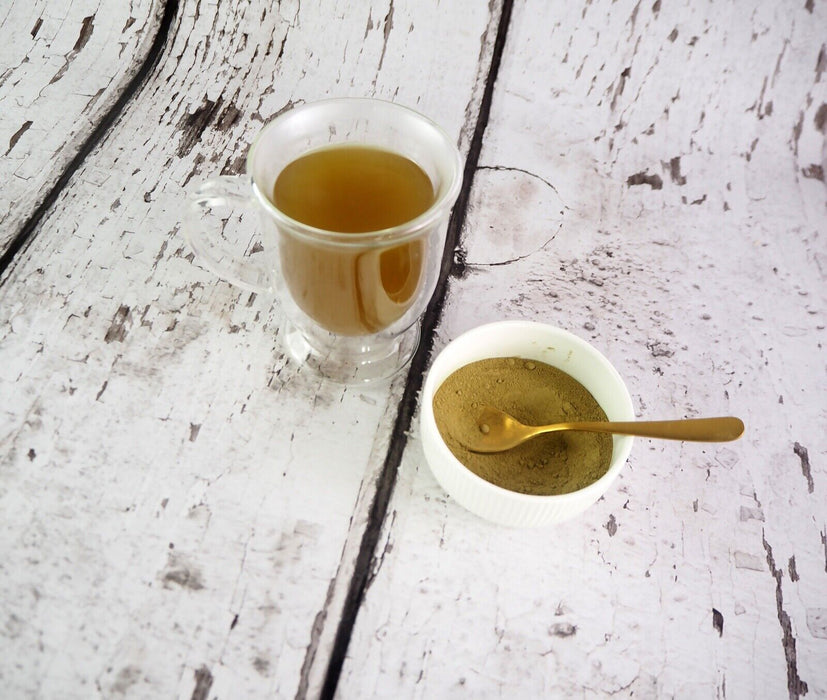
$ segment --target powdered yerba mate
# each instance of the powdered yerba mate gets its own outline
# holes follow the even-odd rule
[[[485,359],[464,366],[448,377],[438,389],[433,400],[435,420],[444,441],[457,459],[478,476],[501,487],[521,493],[541,495],[563,494],[579,490],[600,478],[608,469],[612,454],[612,435],[571,431],[541,435],[505,452],[493,454],[474,453],[463,446],[463,437],[480,431],[477,419],[483,405],[491,405],[510,414],[525,424],[532,425],[577,421],[606,421],[606,414],[585,387],[563,371],[539,361],[511,357]]]

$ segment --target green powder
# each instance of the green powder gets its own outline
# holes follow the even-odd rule
[[[541,435],[505,452],[493,454],[473,453],[462,444],[480,430],[477,421],[482,406],[488,404],[507,412],[523,423],[530,425],[577,421],[606,421],[606,414],[585,387],[563,371],[539,361],[511,357],[485,359],[464,366],[449,376],[437,390],[433,402],[436,424],[446,444],[459,461],[481,478],[509,490],[529,494],[546,495],[570,493],[589,485],[606,473],[612,457],[612,436],[607,434],[570,431]]]

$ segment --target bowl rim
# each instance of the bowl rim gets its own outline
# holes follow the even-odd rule
[[[578,490],[562,494],[527,494],[507,489],[490,482],[477,475],[456,458],[443,439],[436,424],[433,409],[433,396],[450,373],[474,360],[466,362],[453,369],[437,384],[434,368],[439,369],[450,361],[453,354],[480,335],[485,335],[505,331],[513,332],[519,329],[534,333],[541,332],[554,334],[581,348],[604,368],[620,390],[624,410],[628,415],[615,420],[635,420],[635,415],[631,397],[624,381],[612,363],[592,344],[573,333],[557,326],[537,321],[510,319],[479,325],[464,332],[446,344],[435,357],[428,370],[422,392],[421,407],[421,430],[432,432],[441,457],[447,460],[453,471],[457,471],[472,482],[476,488],[483,489],[497,498],[506,498],[514,502],[535,505],[567,502],[589,498],[593,501],[598,500],[607,490],[628,459],[634,440],[633,436],[617,436],[619,448],[613,452],[609,467],[599,479]],[[503,356],[500,354],[486,354],[482,352],[476,360]]]

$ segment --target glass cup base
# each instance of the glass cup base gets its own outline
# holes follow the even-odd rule
[[[402,333],[392,338],[373,336],[347,337],[321,331],[312,332],[304,331],[288,321],[283,338],[284,345],[295,362],[332,381],[348,385],[373,383],[388,380],[407,366],[418,345],[420,333],[417,323]]]

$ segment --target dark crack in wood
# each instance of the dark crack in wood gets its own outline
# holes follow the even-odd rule
[[[797,663],[796,642],[792,629],[791,619],[783,606],[783,590],[782,586],[783,574],[782,570],[776,567],[772,549],[763,532],[762,539],[770,572],[776,582],[776,600],[777,614],[782,633],[782,641],[786,662],[788,691],[790,700],[795,700],[808,693],[808,685],[798,675]]]
[[[63,66],[58,71],[52,78],[49,84],[53,84],[61,79],[68,69],[72,62],[86,45],[91,37],[94,27],[94,14],[83,18],[78,38],[72,49],[65,57]]]
[[[723,632],[724,620],[723,616],[721,612],[714,608],[712,610],[712,617],[713,625],[714,629],[718,632],[720,638]]]
[[[378,481],[374,497],[335,637],[321,696],[326,699],[334,697],[358,612],[363,600],[370,573],[375,570],[376,551],[408,437],[427,366],[434,344],[437,326],[442,314],[455,250],[468,212],[470,195],[490,114],[494,88],[505,45],[514,0],[503,0],[489,69],[474,131],[465,165],[460,193],[449,220],[439,277],[435,290],[423,316],[421,331],[421,341],[411,361],[406,384],[391,434],[389,448]]]
[[[825,564],[824,569],[827,574],[827,530],[825,530],[820,533],[822,546],[824,550],[824,562]]]
[[[791,143],[793,152],[796,157],[798,156],[798,147],[800,138],[803,128],[804,116],[804,112],[800,110],[798,120],[793,126]]]
[[[97,125],[79,148],[77,152],[67,165],[57,180],[14,237],[0,257],[0,287],[8,280],[7,272],[19,254],[23,253],[33,238],[41,222],[73,175],[113,126],[127,105],[138,93],[146,82],[158,63],[171,35],[171,29],[179,7],[179,0],[166,0],[158,27],[143,63],[127,84],[120,96],[102,117]],[[83,34],[82,27],[80,39]]]
[[[807,448],[803,446],[799,443],[795,441],[793,448],[794,453],[800,458],[802,473],[807,481],[809,494],[814,492],[814,483],[812,475],[808,452]]]
[[[327,612],[334,595],[336,578],[334,575],[329,584],[325,602],[321,609],[315,616],[313,625],[311,629],[311,638],[305,656],[300,673],[300,677],[296,695],[296,700],[302,700],[307,697],[311,670],[317,654],[319,644],[327,616]]]
[[[223,99],[220,95],[215,101],[210,100],[205,94],[203,102],[193,113],[184,115],[178,123],[178,128],[182,134],[176,154],[181,158],[188,156],[194,147],[200,140],[203,133],[209,124],[216,118],[223,106]]]
[[[195,686],[190,700],[207,700],[208,695],[213,683],[213,678],[210,669],[203,665],[194,672],[195,678]]]
[[[11,137],[9,141],[9,146],[4,155],[8,156],[24,133],[30,128],[33,122],[27,119],[22,125]]]
[[[627,186],[649,185],[654,190],[658,190],[662,189],[663,183],[662,178],[656,174],[650,175],[645,170],[632,175],[627,178]]]
[[[822,103],[816,111],[814,118],[814,125],[817,130],[823,134],[827,135],[827,103]]]
[[[621,73],[618,80],[617,87],[612,97],[610,108],[614,112],[617,100],[622,94],[627,80],[631,75],[631,67],[627,66]]]
[[[391,0],[388,12],[383,21],[383,45],[377,69],[377,73],[381,71],[386,53],[389,38],[393,25],[394,5],[393,0]]]
[[[672,182],[679,186],[684,186],[687,181],[686,177],[681,174],[681,169],[680,156],[675,156],[668,163],[663,166],[668,169]]]
[[[131,325],[132,320],[130,307],[126,305],[121,305],[113,317],[109,327],[106,332],[104,339],[105,343],[110,343],[114,341],[123,342],[128,331],[127,324]]]
[[[797,572],[795,557],[794,555],[789,558],[788,565],[788,571],[790,578],[791,582],[796,582],[799,580],[799,576]]]

